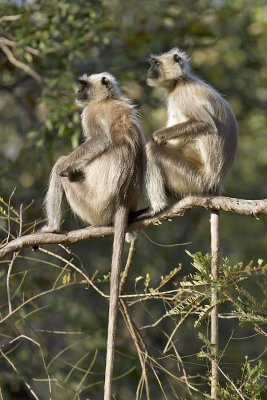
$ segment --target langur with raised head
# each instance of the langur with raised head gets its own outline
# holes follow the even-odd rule
[[[82,110],[81,118],[85,141],[68,155],[59,159],[53,167],[45,203],[47,219],[47,224],[41,231],[56,232],[60,230],[61,210],[61,203],[64,193],[72,210],[85,222],[92,225],[105,225],[114,224],[114,235],[110,290],[110,302],[105,389],[104,400],[111,400],[111,391],[112,369],[114,353],[114,345],[120,274],[122,259],[122,253],[129,212],[136,210],[139,196],[142,191],[143,169],[143,155],[145,140],[140,128],[135,108],[127,99],[122,96],[118,83],[114,77],[107,73],[84,75],[79,79],[80,87],[77,93],[76,103]]]
[[[179,199],[187,195],[212,194],[220,194],[223,183],[232,165],[236,152],[238,135],[236,119],[229,104],[215,89],[195,75],[191,70],[188,57],[185,53],[176,47],[166,53],[151,56],[147,79],[147,85],[154,87],[159,86],[165,89],[167,97],[167,126],[154,132],[151,141],[147,143],[146,148],[147,163],[146,182],[147,194],[151,208],[134,213],[140,219],[157,213],[167,207],[169,196]]]

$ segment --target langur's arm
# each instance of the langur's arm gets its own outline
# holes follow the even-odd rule
[[[189,119],[188,121],[173,125],[173,126],[161,129],[153,133],[153,140],[158,144],[167,142],[169,140],[177,138],[181,138],[185,139],[188,138],[193,139],[199,135],[216,133],[217,129],[211,117],[205,119],[197,120],[193,118]]]
[[[84,166],[92,161],[99,156],[104,153],[111,144],[111,140],[105,135],[100,135],[87,140],[87,141],[82,144],[71,153],[60,163],[58,165],[56,169],[56,173],[61,176],[68,176],[70,172],[82,170]]]

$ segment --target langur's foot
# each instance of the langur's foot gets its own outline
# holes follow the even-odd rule
[[[144,220],[145,219],[151,217],[155,215],[155,213],[153,209],[149,207],[139,210],[130,212],[129,217],[129,223],[131,223]]]
[[[36,233],[60,233],[60,228],[58,227],[54,227],[46,225],[43,226],[43,227],[39,229]],[[39,249],[39,245],[37,244],[38,245],[33,245],[32,248],[33,251],[38,251]]]
[[[60,227],[51,226],[47,225],[45,225],[36,233],[60,233]]]

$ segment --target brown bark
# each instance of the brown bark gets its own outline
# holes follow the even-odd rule
[[[258,218],[267,215],[267,199],[259,200],[248,200],[218,196],[188,196],[162,212],[153,217],[140,221],[129,224],[127,231],[139,231],[149,226],[158,224],[158,223],[178,216],[182,216],[188,211],[193,208],[202,208],[220,211],[233,212],[244,215],[252,216]],[[0,259],[11,252],[15,252],[34,245],[53,244],[75,243],[81,240],[85,240],[109,236],[112,236],[114,232],[113,227],[100,227],[92,226],[87,228],[77,230],[58,234],[52,233],[37,233],[23,236],[16,238],[0,249]]]

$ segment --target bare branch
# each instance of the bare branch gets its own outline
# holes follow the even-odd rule
[[[0,24],[1,22],[10,21],[14,21],[20,19],[22,15],[20,14],[15,15],[3,16],[0,19]]]
[[[123,272],[122,273],[120,284],[120,294],[123,294],[127,283],[129,272],[132,266],[134,257],[136,253],[137,238],[135,238],[131,240],[129,251],[126,264]]]
[[[146,399],[149,400],[151,399],[150,388],[146,368],[148,353],[145,342],[130,313],[128,304],[126,300],[120,297],[119,303],[120,309],[129,331],[133,339],[138,355],[140,363],[142,370],[142,375],[140,379],[141,387],[143,381],[145,385],[146,395]],[[134,238],[131,242],[127,260],[126,265],[121,278],[120,285],[120,294],[124,293],[125,286],[127,285],[128,276],[133,263],[133,259],[136,253],[137,238]],[[139,390],[139,384],[136,393],[136,398],[139,398],[138,394]]]
[[[151,225],[157,225],[164,221],[178,216],[182,216],[188,211],[194,208],[201,208],[231,212],[254,217],[258,219],[263,216],[267,215],[267,199],[259,200],[248,200],[218,196],[188,196],[175,204],[169,208],[153,217],[140,221],[129,224],[127,231],[139,231]],[[79,241],[103,237],[112,236],[114,232],[113,227],[109,226],[105,227],[100,227],[92,226],[87,228],[77,230],[58,234],[52,233],[37,233],[19,237],[11,241],[0,249],[0,258],[12,252],[16,252],[24,248],[40,244],[52,244],[75,243]]]
[[[17,46],[17,42],[13,41],[10,40],[4,37],[0,37],[0,41],[1,45],[6,45],[10,47],[15,47]]]
[[[212,349],[211,372],[211,399],[216,400],[218,395],[218,385],[219,381],[218,372],[218,345],[219,341],[218,330],[218,306],[217,304],[218,300],[217,291],[216,287],[212,286],[211,289],[211,304],[212,308],[211,313],[211,343]],[[219,253],[220,249],[219,238],[219,212],[212,212],[210,220],[211,236],[211,272],[212,278],[215,282],[218,278],[219,262]]]
[[[35,80],[39,83],[43,82],[41,76],[30,67],[26,64],[22,62],[15,58],[14,54],[12,52],[3,41],[2,38],[0,42],[0,47],[6,56],[10,63],[14,65],[16,67],[22,70],[27,74],[29,75]]]

